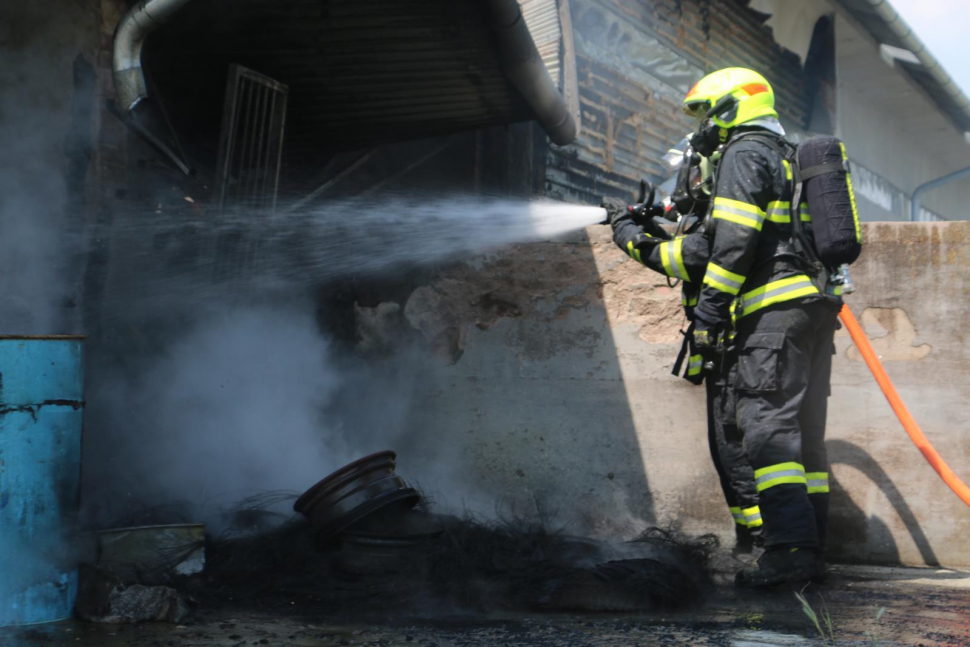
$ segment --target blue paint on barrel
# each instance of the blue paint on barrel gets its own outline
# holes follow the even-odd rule
[[[76,550],[83,402],[83,336],[15,337],[2,336],[0,340],[0,626],[31,624],[60,620],[71,616],[77,592]]]

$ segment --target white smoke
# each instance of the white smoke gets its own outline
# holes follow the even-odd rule
[[[69,264],[81,251],[80,239],[76,235],[86,214],[69,211],[67,174],[70,162],[66,153],[69,135],[78,125],[71,122],[71,101],[78,100],[72,80],[72,63],[79,53],[72,42],[81,24],[51,20],[50,9],[38,3],[3,3],[0,13],[0,187],[0,334],[39,334],[77,332],[78,323],[66,314],[65,306],[75,297],[73,285],[69,281]],[[69,14],[66,21],[77,17]]]

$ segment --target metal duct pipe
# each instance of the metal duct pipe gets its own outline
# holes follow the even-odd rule
[[[910,212],[910,221],[916,221],[918,217],[921,206],[921,201],[922,195],[928,191],[970,175],[970,167],[967,167],[936,179],[924,183],[918,186],[912,194]]]
[[[555,145],[565,145],[570,143],[577,137],[577,127],[569,111],[564,98],[550,76],[538,52],[516,0],[486,0],[485,4],[489,23],[496,36],[502,70],[535,113],[537,119]]]
[[[147,97],[147,89],[141,61],[142,46],[149,33],[169,19],[173,14],[190,0],[142,0],[124,15],[118,24],[115,32],[113,50],[113,77],[120,108],[125,115]]]

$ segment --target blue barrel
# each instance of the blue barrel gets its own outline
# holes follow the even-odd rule
[[[83,399],[83,336],[16,337],[0,335],[0,626],[44,623],[71,617],[77,592],[77,537],[76,530],[79,494]]]

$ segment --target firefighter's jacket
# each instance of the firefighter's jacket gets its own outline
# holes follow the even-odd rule
[[[754,137],[743,137],[729,143],[719,163],[708,235],[712,237],[711,256],[702,280],[703,284],[695,311],[697,326],[701,328],[724,326],[730,321],[732,304],[739,319],[772,305],[798,299],[804,300],[821,296],[819,290],[797,261],[790,243],[792,233],[790,201],[793,188],[791,168],[785,160],[767,144]],[[811,218],[804,202],[797,213],[810,233]]]
[[[632,216],[622,215],[614,223],[614,242],[632,258],[649,268],[673,278],[698,286],[702,283],[711,253],[710,240],[700,232],[673,238],[656,224],[642,226],[634,221]]]
[[[629,214],[618,216],[613,225],[614,242],[632,258],[649,268],[668,277],[682,280],[682,302],[688,320],[693,321],[693,313],[711,253],[710,239],[700,231],[672,238],[652,220],[644,225],[637,224]],[[688,345],[682,352],[673,372],[678,373],[681,360],[688,359],[684,378],[697,385],[703,380],[702,369],[702,358],[693,347],[692,337],[688,335],[685,339]]]

